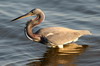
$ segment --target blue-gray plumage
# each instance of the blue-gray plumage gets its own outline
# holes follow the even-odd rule
[[[68,28],[62,27],[50,27],[39,29],[36,33],[32,32],[32,29],[39,24],[45,19],[45,15],[43,11],[40,9],[37,8],[30,11],[30,12],[24,15],[12,20],[13,21],[23,18],[30,16],[36,15],[37,17],[36,18],[31,20],[27,22],[25,30],[26,35],[30,40],[43,43],[48,45],[49,46],[54,47],[58,46],[59,48],[63,48],[63,45],[66,44],[73,42],[75,42],[79,39],[78,38],[84,35],[91,35],[91,33],[87,30],[76,30]]]

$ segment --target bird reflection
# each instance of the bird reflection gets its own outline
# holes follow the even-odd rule
[[[62,49],[54,48],[49,48],[49,50],[44,54],[44,58],[43,59],[39,59],[41,60],[37,62],[32,62],[27,64],[27,66],[76,66],[78,65],[74,63],[77,61],[77,57],[83,53],[86,49],[88,46],[89,45],[80,45],[75,43],[71,43],[67,45]]]

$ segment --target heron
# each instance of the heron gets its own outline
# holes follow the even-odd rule
[[[33,16],[37,16],[35,18],[28,21],[27,21],[25,29],[25,33],[28,38],[33,41],[41,43],[53,48],[57,47],[60,48],[64,48],[64,45],[68,44],[72,42],[76,42],[81,36],[88,35],[92,35],[92,33],[90,31],[86,30],[77,30],[69,28],[63,27],[52,27],[42,28],[35,32],[33,31],[33,27],[34,29],[37,25],[41,24],[41,22],[45,19],[45,15],[43,11],[41,9],[37,8],[36,8],[32,10],[24,15],[23,15],[12,20],[13,21],[21,19],[26,17]]]

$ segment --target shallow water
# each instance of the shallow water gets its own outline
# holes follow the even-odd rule
[[[100,66],[100,57],[99,59],[100,53],[100,16],[100,1],[98,0],[60,0],[62,1],[54,0],[20,0],[0,0],[0,66]],[[24,28],[27,20],[31,19],[32,17],[19,20],[14,22],[10,22],[10,20],[11,20],[30,11],[31,10],[35,8],[40,8],[45,12],[46,16],[46,18],[44,22],[36,28],[36,30],[40,28],[47,27],[59,26],[63,27],[67,27],[75,29],[85,29],[90,31],[94,34],[91,36],[85,36],[80,38],[78,42],[70,44],[65,46],[64,49],[57,49],[48,48],[44,45],[40,43],[33,42],[26,38],[24,34]]]

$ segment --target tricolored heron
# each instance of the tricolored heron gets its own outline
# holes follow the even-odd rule
[[[26,14],[12,20],[13,21],[24,18],[30,16],[36,16],[36,18],[35,19],[31,19],[31,20],[27,22],[25,29],[26,36],[31,40],[34,41],[39,42],[45,44],[46,44],[51,47],[55,47],[58,46],[58,48],[63,48],[63,45],[73,42],[75,42],[79,39],[78,38],[84,35],[91,35],[90,31],[86,30],[76,30],[68,28],[62,27],[50,27],[39,29],[37,32],[33,33],[32,29],[38,25],[45,19],[45,15],[43,11],[41,9],[37,8],[30,11],[30,12]]]

